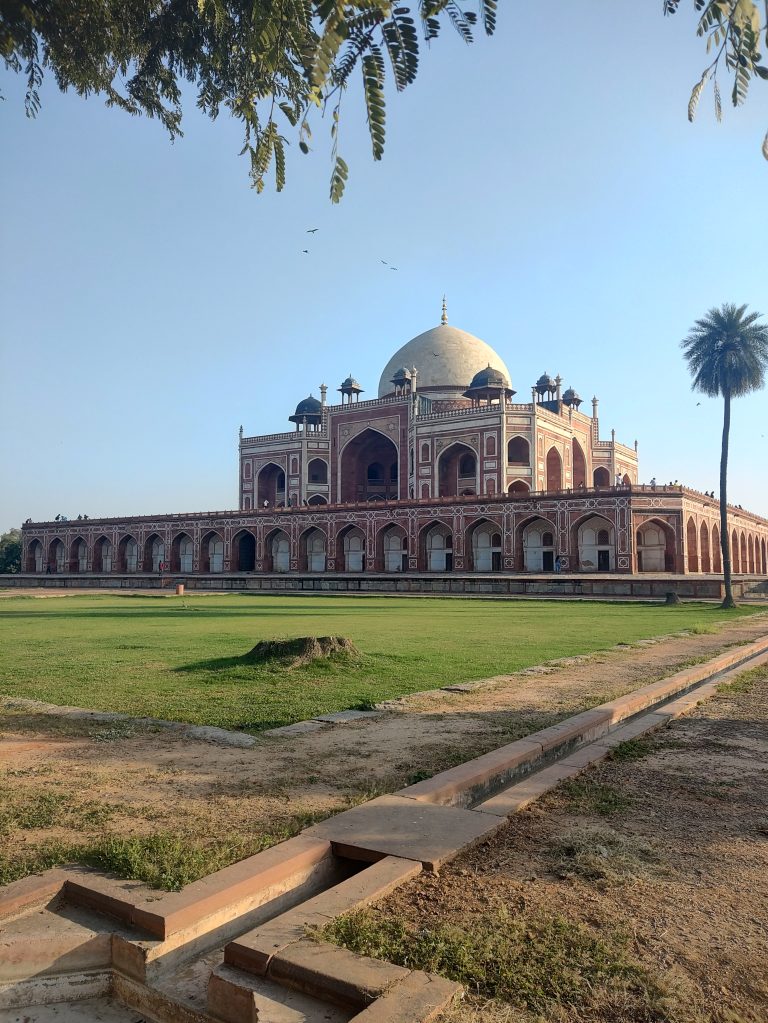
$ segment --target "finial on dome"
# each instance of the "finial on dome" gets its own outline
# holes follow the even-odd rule
[[[442,302],[442,306],[441,325],[448,325],[447,310],[447,305],[445,296],[444,294]]]

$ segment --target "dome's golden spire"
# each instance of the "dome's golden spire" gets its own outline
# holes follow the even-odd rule
[[[448,321],[447,314],[447,305],[445,296],[444,294],[442,302],[442,306],[441,325],[447,325]]]

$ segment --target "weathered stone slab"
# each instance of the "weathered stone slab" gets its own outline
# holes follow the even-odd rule
[[[434,870],[480,838],[500,826],[500,819],[479,812],[437,805],[394,795],[379,797],[365,804],[335,816],[307,830],[304,835],[329,840],[338,854],[352,858],[373,861],[389,855],[419,861],[427,869]]]
[[[311,720],[314,722],[323,722],[333,724],[341,724],[353,721],[375,717],[379,716],[379,711],[374,711],[347,710],[336,712],[323,715],[319,715]]]
[[[441,977],[414,970],[408,977],[394,985],[362,1012],[352,1018],[351,1023],[429,1023],[463,995],[463,989],[459,984]]]
[[[328,726],[328,722],[317,720],[307,720],[285,726],[281,726],[276,728],[263,731],[262,735],[275,737],[279,738],[286,737],[286,738],[320,730]]]

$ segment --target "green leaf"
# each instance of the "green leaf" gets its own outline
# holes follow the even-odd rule
[[[333,203],[337,204],[341,199],[344,191],[348,176],[348,167],[345,161],[337,155],[331,180],[330,193],[330,198]]]

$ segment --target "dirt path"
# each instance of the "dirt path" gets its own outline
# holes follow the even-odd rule
[[[623,1021],[627,1023],[763,1023],[768,1017],[768,669],[757,669],[663,731],[619,751],[619,756],[569,782],[515,817],[490,841],[444,868],[439,878],[424,875],[398,891],[367,917],[375,933],[393,924],[421,937],[446,928],[483,936],[485,921],[502,916],[517,945],[508,950],[514,995],[506,1001],[471,998],[449,1016],[451,1023]],[[573,970],[593,971],[581,987],[558,957],[547,921],[562,920],[557,940],[574,943]],[[597,972],[587,954],[575,966],[584,935],[609,946]],[[576,992],[570,1005],[540,997],[542,991],[557,984]],[[622,955],[637,965],[637,973],[620,976]],[[523,983],[533,975],[538,981],[522,995]]]
[[[491,680],[465,693],[434,692],[393,701],[380,717],[289,738],[264,738],[254,749],[238,750],[120,723],[95,723],[8,710],[0,716],[0,794],[0,813],[0,877],[10,878],[24,859],[50,841],[73,842],[108,834],[135,836],[169,834],[203,847],[223,836],[248,841],[264,834],[278,839],[309,816],[324,815],[450,766],[674,671],[692,660],[705,659],[732,643],[748,642],[768,632],[768,616],[760,615],[737,621],[714,634],[678,636],[572,660],[557,667],[536,668]]]

